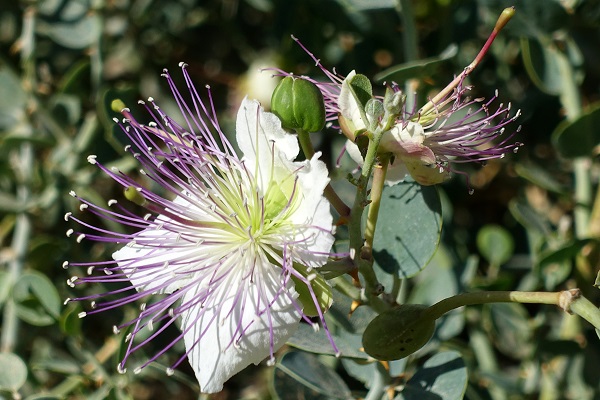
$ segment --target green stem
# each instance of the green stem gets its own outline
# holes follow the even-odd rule
[[[426,309],[421,317],[434,320],[439,318],[450,311],[463,306],[479,304],[508,302],[538,304],[550,304],[558,306],[565,311],[569,313],[573,313],[578,315],[593,325],[596,329],[600,330],[600,310],[592,303],[581,295],[580,289],[572,289],[559,292],[527,292],[515,291],[481,292],[460,294],[443,300]]]
[[[570,311],[584,319],[594,326],[600,332],[600,309],[583,296],[579,296],[570,302]]]
[[[418,59],[418,45],[417,30],[414,15],[412,0],[399,0],[400,12],[400,17],[402,18],[403,28],[403,50],[406,61],[412,61]]]
[[[364,243],[362,233],[362,217],[364,210],[368,203],[367,198],[367,191],[369,179],[376,161],[377,151],[383,132],[372,135],[374,136],[369,142],[365,158],[357,184],[357,191],[354,203],[351,210],[349,226],[349,238],[351,255],[361,274],[365,280],[367,292],[369,294],[374,291],[379,291],[380,285],[372,268],[372,263],[361,258],[361,251]]]
[[[480,304],[509,302],[524,303],[549,304],[560,305],[561,295],[564,292],[553,292],[549,293],[543,292],[498,291],[465,293],[447,298],[433,305],[426,310],[422,317],[437,319],[452,310],[463,306]]]
[[[592,208],[590,215],[590,220],[588,229],[588,233],[590,237],[596,238],[600,237],[600,185],[598,185],[595,193],[594,200]]]
[[[590,219],[590,210],[592,202],[592,188],[590,174],[591,161],[587,158],[579,158],[573,161],[574,168],[575,188],[574,198],[575,202],[574,216],[575,224],[575,231],[576,237],[580,239],[585,238],[588,234],[588,230]]]
[[[338,195],[333,188],[329,182],[324,190],[324,195],[338,213],[340,217],[345,218],[349,217],[350,213],[350,209]],[[306,158],[306,159],[310,160],[314,156],[315,152],[314,148],[310,139],[309,133],[301,130],[297,130],[298,138],[301,147]]]
[[[373,243],[375,232],[378,215],[381,203],[381,199],[385,182],[385,178],[389,163],[389,157],[381,157],[379,165],[375,167],[373,175],[373,180],[370,195],[370,201],[364,235],[365,241],[361,256],[363,259],[372,260],[372,255]]]
[[[592,187],[590,179],[590,162],[589,158],[579,158],[574,160],[574,167],[575,189],[574,197],[575,203],[574,217],[575,221],[575,233],[577,238],[581,238],[586,237],[587,233],[588,224],[590,220],[590,209],[592,202]],[[582,107],[580,93],[578,85],[576,81],[576,74],[568,57],[564,54],[547,38],[542,38],[542,43],[552,48],[561,78],[561,88],[560,99],[565,111],[566,119],[572,122],[582,114]]]
[[[393,298],[397,304],[402,304],[406,302],[407,294],[408,288],[407,290],[407,285],[404,284],[405,280],[401,278],[396,274],[393,274],[393,286],[391,292],[391,298]]]

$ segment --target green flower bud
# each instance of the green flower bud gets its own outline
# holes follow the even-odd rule
[[[321,92],[316,85],[309,81],[304,79],[288,76],[283,79],[274,90],[271,100],[271,111],[281,119],[283,127],[287,129],[300,130],[307,132],[316,132],[322,130],[325,124],[325,109],[324,100]]]
[[[384,107],[387,112],[392,115],[398,115],[401,111],[404,104],[406,100],[406,95],[402,94],[402,92],[396,92],[388,87],[386,91],[383,103],[384,103]]]

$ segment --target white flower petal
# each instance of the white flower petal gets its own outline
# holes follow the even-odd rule
[[[367,128],[362,118],[360,112],[359,104],[349,88],[348,81],[352,79],[357,73],[353,70],[346,77],[342,83],[339,97],[338,98],[338,106],[343,117],[352,122],[356,131],[363,130]]]
[[[380,142],[379,152],[390,152],[396,154],[403,154],[410,153],[413,149],[417,148],[419,149],[423,147],[423,142],[425,138],[424,131],[422,125],[414,122],[408,122],[405,126],[403,121],[384,133]]]
[[[300,229],[297,236],[296,241],[300,243],[300,239],[304,240],[304,245],[299,248],[307,248],[300,257],[303,264],[312,267],[322,266],[326,261],[334,240],[332,233],[333,217],[331,213],[330,204],[322,194],[329,181],[328,172],[326,164],[319,160],[320,152],[317,152],[310,161],[305,161],[303,167],[298,171],[299,193],[302,197],[297,210],[291,217],[291,221],[299,226],[306,226],[306,229]]]
[[[292,161],[299,155],[299,145],[296,136],[288,133],[281,126],[281,121],[273,114],[265,111],[257,101],[245,98],[238,111],[236,123],[236,137],[238,145],[249,165],[257,170],[251,170],[259,180],[260,187],[264,190],[272,176],[272,167],[279,165],[285,161]]]
[[[171,226],[170,230],[164,229],[148,228],[136,234],[135,242],[131,242],[114,252],[112,256],[129,279],[134,287],[139,291],[145,290],[155,293],[171,293],[186,284],[185,273],[195,268],[195,263],[189,262],[201,253],[201,249],[190,242],[185,248],[180,238],[183,233],[181,228],[174,229],[171,227],[180,225],[164,215],[159,215],[155,222],[164,226]],[[208,214],[193,204],[190,200],[190,194],[186,192],[186,196],[178,196],[173,200],[173,204],[186,207],[187,212],[191,215],[209,218]],[[176,250],[173,247],[173,243],[180,243]]]
[[[405,180],[406,177],[409,172],[406,166],[398,156],[388,165],[388,168],[385,179],[385,183],[389,186],[393,186]]]
[[[128,244],[111,255],[129,279],[134,287],[139,291],[145,290],[154,293],[171,293],[185,284],[186,280],[180,278],[176,279],[175,272],[181,272],[193,267],[189,263],[181,264],[181,260],[190,259],[197,250],[193,248],[173,250],[171,247],[151,246],[144,244]],[[177,234],[169,231],[151,229],[138,232],[136,240],[140,242],[154,241],[158,243],[166,241],[175,241]],[[180,265],[177,268],[174,264]]]
[[[353,161],[355,161],[361,168],[364,163],[364,160],[357,145],[353,142],[349,140],[347,140],[345,146],[347,154],[351,157]]]
[[[298,297],[291,280],[283,287],[280,267],[256,263],[254,271],[253,283],[242,279],[239,273],[222,283],[211,296],[209,304],[200,304],[196,297],[197,293],[191,289],[184,295],[182,304],[195,304],[182,317],[182,329],[189,361],[200,384],[201,392],[212,393],[222,390],[225,381],[252,363],[256,365],[270,355],[272,338],[274,351],[281,347],[297,329],[301,317],[290,299]],[[244,334],[240,335],[240,329],[245,329]],[[257,316],[257,310],[262,314]]]

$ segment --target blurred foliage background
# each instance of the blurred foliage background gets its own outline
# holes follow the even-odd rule
[[[600,230],[596,210],[599,170],[596,147],[600,142],[600,0],[420,0],[416,1],[376,0],[13,0],[0,3],[0,303],[1,311],[0,398],[138,399],[199,398],[198,388],[191,369],[184,367],[168,378],[160,364],[139,375],[115,373],[123,339],[110,333],[131,309],[98,318],[77,319],[80,305],[62,306],[65,298],[76,296],[65,282],[71,273],[60,267],[65,260],[103,259],[116,249],[67,239],[64,214],[79,207],[69,195],[71,189],[99,204],[121,195],[118,188],[85,160],[89,153],[125,171],[136,170],[132,160],[123,156],[123,136],[115,127],[109,102],[118,97],[133,106],[139,98],[156,97],[164,110],[174,106],[159,72],[185,61],[197,85],[211,85],[223,125],[229,128],[240,100],[246,95],[257,98],[267,107],[274,81],[258,68],[274,65],[297,74],[322,75],[306,54],[289,38],[292,33],[326,65],[344,75],[354,69],[378,81],[410,82],[422,99],[443,87],[475,57],[502,9],[515,4],[518,13],[498,38],[481,66],[470,76],[474,96],[491,96],[497,88],[501,100],[522,111],[518,140],[526,144],[519,153],[483,167],[465,166],[474,195],[461,174],[441,187],[444,227],[439,250],[424,272],[405,286],[407,300],[426,304],[468,290],[556,290],[578,287],[598,305],[600,292],[593,286],[598,270]],[[404,386],[435,348],[459,351],[468,371],[467,399],[600,399],[600,345],[594,329],[555,308],[512,304],[466,308],[438,329],[434,343],[393,374],[393,385]],[[217,399],[332,398],[334,394],[306,384],[291,368],[252,367],[232,379]],[[320,362],[337,375],[355,398],[364,396],[370,377],[356,365],[321,356]],[[334,131],[316,138],[343,192],[345,171],[334,169],[342,142]],[[409,25],[416,34],[416,54],[407,56],[404,33]],[[281,391],[286,375],[301,383]],[[457,398],[439,393],[437,398]]]

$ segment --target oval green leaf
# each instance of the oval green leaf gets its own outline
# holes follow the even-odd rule
[[[341,377],[332,369],[322,364],[316,356],[310,354],[299,352],[290,352],[285,354],[273,370],[273,393],[275,397],[282,400],[303,398],[304,399],[347,399],[352,398],[351,392]]]
[[[544,45],[536,39],[523,37],[521,40],[522,55],[525,68],[532,82],[541,90],[549,94],[555,95],[559,95],[563,89],[562,84],[560,62],[564,55],[560,54],[554,46],[550,45]],[[546,42],[550,43],[549,38]]]
[[[504,228],[498,225],[486,225],[477,233],[477,242],[478,250],[489,263],[495,266],[500,266],[510,259],[513,254],[514,248],[514,240],[508,231]]]
[[[45,326],[53,324],[59,317],[61,306],[61,300],[56,289],[52,283],[45,275],[32,271],[23,274],[17,281],[12,291],[12,298],[15,303],[17,315],[23,320],[30,324],[38,326]]]
[[[523,359],[529,356],[534,349],[536,345],[533,341],[534,327],[530,322],[528,312],[522,304],[516,303],[497,303],[489,305],[485,305],[483,317],[484,326],[493,338],[498,349],[505,354],[518,359]]]
[[[26,382],[27,376],[27,366],[20,357],[12,353],[0,353],[0,389],[10,391],[16,391]]]
[[[416,78],[420,78],[432,76],[439,72],[439,68],[446,62],[456,56],[458,52],[458,46],[455,44],[451,44],[438,56],[402,64],[391,67],[375,75],[373,80],[376,82],[392,81],[399,82],[404,82],[409,79]]]
[[[1,66],[0,71],[0,129],[9,129],[14,127],[25,114],[24,108],[26,100],[26,95],[22,87],[18,77],[7,68]]]
[[[600,144],[600,131],[597,126],[600,126],[600,102],[596,102],[586,109],[586,111],[578,118],[572,121],[565,120],[557,126],[552,135],[552,141],[562,156],[569,158],[592,156],[595,152],[596,147]]]
[[[436,187],[423,187],[412,181],[407,181],[384,189],[375,234],[373,253],[377,275],[385,286],[391,286],[389,276],[396,275],[401,278],[409,278],[419,273],[430,261],[438,247],[442,226],[442,215],[440,199]]]
[[[62,22],[50,24],[40,25],[40,31],[45,34],[57,43],[65,47],[72,49],[82,49],[98,42],[102,31],[102,21],[99,16],[92,14],[88,14],[76,21],[70,22]]]
[[[463,399],[466,389],[468,381],[468,374],[464,361],[458,352],[450,351],[446,351],[435,355],[425,362],[417,371],[406,384],[401,394],[394,399],[397,400],[419,400],[428,399],[451,400],[458,400]]]
[[[569,277],[572,269],[572,261],[588,243],[594,243],[593,239],[581,239],[572,241],[564,244],[559,247],[545,250],[539,257],[539,262],[540,274],[546,290],[554,290],[560,284]]]

